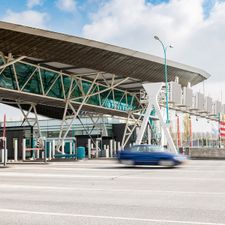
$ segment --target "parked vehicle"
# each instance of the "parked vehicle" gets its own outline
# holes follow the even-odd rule
[[[117,157],[119,162],[123,164],[130,165],[157,165],[171,167],[182,164],[187,158],[185,156],[178,154],[174,154],[169,152],[164,148],[160,146],[154,145],[135,145],[133,146],[125,149],[119,152]]]

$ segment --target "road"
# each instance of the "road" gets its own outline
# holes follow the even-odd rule
[[[0,225],[69,225],[73,224],[80,225],[150,225],[225,225],[225,161],[212,161],[214,160],[200,161],[194,160],[179,168],[173,169],[165,169],[158,167],[148,167],[128,168],[109,160],[92,160],[94,161],[70,162],[54,162],[47,164],[26,164],[10,165],[9,168],[0,168]]]

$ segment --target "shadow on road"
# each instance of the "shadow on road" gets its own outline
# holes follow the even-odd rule
[[[152,166],[116,166],[110,167],[110,166],[108,167],[98,167],[95,169],[111,169],[109,170],[117,169],[121,169],[122,170],[127,169],[131,169],[140,170],[138,169],[145,170],[162,170],[175,169],[179,169],[182,167],[168,167]]]

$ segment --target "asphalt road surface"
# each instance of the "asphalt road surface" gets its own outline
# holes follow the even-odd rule
[[[0,168],[0,225],[87,225],[144,225],[148,224],[155,225],[225,225],[225,161],[190,161],[188,164],[176,169],[165,169],[158,167],[148,167],[128,168],[120,165],[113,161],[105,160],[92,160],[94,161],[70,162],[56,162],[45,165],[41,164],[24,165],[10,165],[9,168]]]

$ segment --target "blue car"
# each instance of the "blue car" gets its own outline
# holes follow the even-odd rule
[[[171,167],[182,164],[186,159],[186,157],[182,155],[175,154],[168,152],[166,152],[164,148],[160,146],[154,145],[135,145],[133,146],[123,150],[118,153],[118,161],[123,164],[130,165],[157,165]]]

